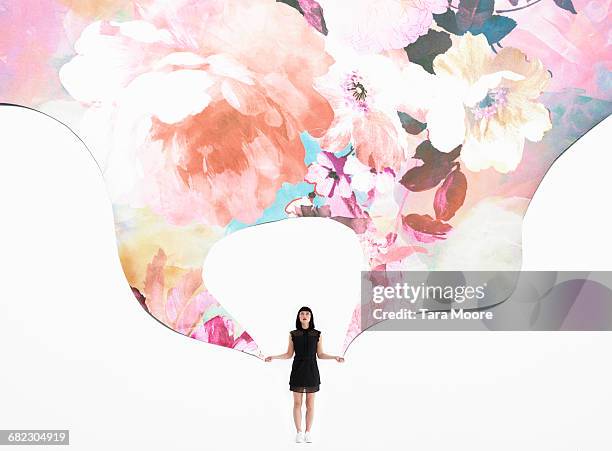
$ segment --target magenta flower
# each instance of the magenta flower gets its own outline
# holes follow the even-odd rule
[[[307,182],[315,184],[315,192],[319,195],[331,198],[335,195],[336,190],[341,197],[346,198],[352,197],[353,193],[350,184],[350,178],[343,170],[346,159],[337,157],[332,152],[322,151],[317,156],[317,162],[310,165],[305,178]]]
[[[234,323],[230,318],[219,316],[215,316],[201,325],[192,333],[191,337],[203,341],[243,351],[255,351],[257,348],[251,336],[245,331],[238,337],[234,337]]]

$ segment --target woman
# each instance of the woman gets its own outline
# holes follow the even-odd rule
[[[309,307],[303,306],[298,312],[296,319],[296,329],[290,332],[287,353],[266,357],[264,361],[269,362],[274,359],[290,359],[295,353],[289,382],[290,390],[293,391],[293,417],[297,432],[296,437],[296,442],[312,442],[310,434],[314,413],[314,402],[315,392],[319,391],[320,379],[316,358],[325,359],[334,359],[338,362],[344,362],[344,357],[335,356],[324,353],[322,343],[321,332],[315,329],[313,313]],[[306,393],[306,426],[304,434],[301,427],[301,413],[303,393]]]

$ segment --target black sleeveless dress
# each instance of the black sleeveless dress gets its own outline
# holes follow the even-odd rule
[[[292,366],[289,383],[291,392],[311,393],[319,391],[320,378],[316,356],[316,350],[321,331],[314,329],[307,330],[303,329],[297,329],[290,332],[292,338],[295,354]]]

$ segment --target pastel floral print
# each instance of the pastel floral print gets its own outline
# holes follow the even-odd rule
[[[612,91],[612,59],[610,55],[610,25],[612,21],[612,9],[610,1],[574,0],[570,2],[554,2],[574,10],[565,14],[557,8],[530,7],[511,12],[517,24],[515,29],[504,38],[504,46],[529,49],[529,58],[538,58],[553,75],[548,90],[559,91],[568,86],[581,87],[588,95],[598,98],[609,99]],[[530,2],[523,1],[520,6],[527,6]]]
[[[352,197],[352,191],[349,178],[343,171],[345,160],[337,157],[331,152],[322,151],[318,154],[316,163],[311,164],[305,177],[306,181],[315,185],[315,192],[319,195],[331,198],[335,195],[347,198]]]
[[[400,49],[417,40],[419,36],[426,34],[433,22],[433,13],[444,13],[448,8],[448,0],[318,0],[323,10],[329,30],[330,37],[336,38],[361,53],[377,53],[385,50]]]
[[[402,128],[397,112],[409,95],[409,91],[403,91],[403,70],[408,70],[410,63],[406,61],[402,64],[393,59],[383,55],[360,55],[349,49],[338,45],[334,40],[327,40],[327,50],[335,58],[335,62],[326,74],[314,80],[316,89],[327,98],[334,111],[334,118],[326,133],[320,140],[320,147],[335,153],[352,143],[360,161],[378,171],[388,167],[398,171],[402,161],[406,161],[410,156],[409,137]]]
[[[135,165],[148,174],[141,181],[136,173],[127,188],[135,192],[120,194],[136,195],[156,212],[176,224],[186,224],[194,220],[226,226],[233,218],[248,222],[256,220],[271,201],[283,182],[295,183],[303,179],[306,167],[299,155],[301,147],[299,132],[307,129],[315,135],[329,125],[333,114],[328,103],[312,86],[312,77],[324,74],[333,60],[324,50],[324,39],[288,8],[278,8],[274,1],[231,0],[226,2],[189,1],[180,8],[161,3],[150,10],[147,19],[116,22],[94,22],[84,30],[75,47],[77,55],[60,69],[60,76],[63,84],[72,96],[94,109],[111,108],[118,121],[111,133],[123,153],[137,154]],[[250,51],[257,41],[283,41],[283,46],[262,47],[256,56]],[[262,59],[264,50],[276,59],[274,65],[265,64]],[[246,13],[253,18],[249,25],[241,23]],[[301,49],[299,59],[292,50],[298,45]],[[289,33],[273,24],[283,22]],[[233,43],[230,49],[226,44],[229,38]]]
[[[552,128],[548,110],[537,100],[551,78],[550,74],[537,59],[528,60],[526,55],[516,49],[503,48],[495,55],[490,49],[485,36],[468,34],[454,38],[454,44],[448,51],[436,57],[432,63],[437,80],[435,98],[427,115],[427,120],[432,144],[440,150],[448,152],[462,144],[461,159],[468,169],[476,171],[492,167],[503,174],[516,169],[521,160],[525,139],[536,142],[542,140],[544,133]]]
[[[204,262],[213,246],[229,234],[259,224],[291,218],[316,218],[336,221],[356,236],[363,253],[362,270],[380,271],[381,277],[398,270],[519,270],[521,266],[521,224],[529,202],[549,167],[565,150],[612,111],[611,0],[321,0],[0,0],[0,102],[31,107],[64,122],[82,139],[100,167],[112,202],[119,258],[135,302],[165,326],[185,336],[262,358],[261,350],[237,311],[230,311],[205,283]],[[362,331],[359,298],[346,312],[344,352]],[[244,301],[266,308],[265,300],[248,298]],[[318,236],[301,237],[317,249]]]
[[[202,289],[201,268],[192,269],[177,277],[172,269],[167,266],[167,257],[161,248],[148,267],[144,289],[144,296],[136,290],[137,297],[142,297],[142,305],[146,310],[166,325],[180,333],[204,341],[212,341],[224,346],[246,351],[256,351],[257,347],[248,333],[244,331],[235,337],[235,326],[233,320],[225,316],[215,315],[206,320],[205,312],[213,312],[212,307],[219,307],[218,302],[206,291]],[[164,285],[165,280],[177,278],[167,289]]]

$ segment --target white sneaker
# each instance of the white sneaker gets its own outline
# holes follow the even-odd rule
[[[303,443],[304,441],[304,433],[302,431],[298,431],[296,435],[296,443]]]
[[[308,430],[305,434],[304,438],[306,443],[312,443],[312,439],[309,431]]]

